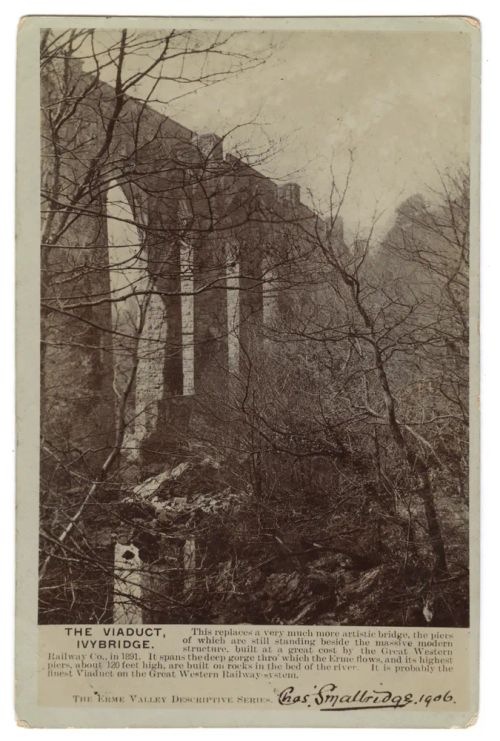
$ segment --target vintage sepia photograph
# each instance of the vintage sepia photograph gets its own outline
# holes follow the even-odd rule
[[[39,625],[128,624],[469,627],[469,281],[471,121],[471,35],[457,26],[378,30],[227,28],[216,18],[198,28],[167,19],[148,28],[122,27],[117,17],[115,27],[47,27],[40,30],[40,461],[38,615]]]

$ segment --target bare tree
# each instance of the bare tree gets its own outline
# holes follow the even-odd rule
[[[326,215],[302,205],[296,184],[276,185],[258,171],[274,147],[237,157],[221,153],[225,136],[197,135],[168,118],[168,101],[262,63],[262,57],[246,53],[232,35],[179,30],[164,34],[100,33],[90,29],[42,36],[42,412],[40,610],[44,621],[100,622],[112,619],[113,596],[132,600],[150,621],[249,621],[420,624],[441,600],[438,620],[464,625],[465,574],[459,552],[464,542],[468,412],[468,182],[464,174],[442,176],[442,190],[402,203],[387,237],[375,243],[375,222],[349,239],[340,218],[350,184],[350,171],[342,188],[333,177]],[[115,544],[137,548],[143,565],[140,597],[112,567]]]

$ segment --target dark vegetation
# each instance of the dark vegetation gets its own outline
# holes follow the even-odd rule
[[[42,377],[40,621],[44,623],[110,622],[120,580],[113,561],[115,543],[136,545],[143,567],[140,607],[145,622],[255,623],[464,626],[468,624],[468,323],[469,185],[465,168],[442,174],[440,190],[402,202],[387,236],[374,242],[370,223],[359,238],[345,235],[341,215],[350,176],[341,187],[333,180],[327,210],[275,211],[240,179],[237,200],[220,191],[210,152],[197,167],[168,167],[168,191],[151,190],[159,177],[157,151],[149,148],[163,136],[149,107],[168,69],[181,86],[188,69],[194,83],[212,84],[263,60],[231,54],[231,38],[176,31],[163,38],[120,34],[103,49],[91,29],[42,38]],[[234,372],[216,358],[224,332],[203,346],[202,357],[211,357],[205,393],[189,397],[164,391],[154,429],[142,438],[137,455],[130,448],[137,409],[140,344],[150,300],[159,295],[168,307],[181,290],[168,280],[179,267],[158,254],[158,232],[174,241],[206,238],[203,254],[211,256],[200,295],[208,296],[204,311],[222,296],[215,274],[227,274],[227,219],[243,211],[244,219],[232,234],[240,259],[239,366]],[[107,259],[107,233],[112,229],[105,195],[116,181],[132,204],[138,244],[128,244],[122,264]],[[182,185],[189,216],[161,227],[139,217],[152,200],[179,204],[179,173],[190,169],[203,189],[211,219],[197,205],[193,181]],[[248,276],[242,268],[244,248],[267,258]],[[273,309],[264,322],[253,298],[268,290]],[[143,54],[141,70],[127,71],[127,59]],[[179,69],[176,60],[195,56],[204,63]],[[91,57],[92,73],[84,73],[76,58]],[[150,92],[140,101],[137,86],[148,79]],[[114,71],[114,86],[99,77],[110,66]],[[185,144],[181,126],[168,136]],[[172,357],[179,355],[180,345],[169,344]]]

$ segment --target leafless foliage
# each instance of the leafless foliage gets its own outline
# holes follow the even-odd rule
[[[42,109],[41,255],[42,337],[40,620],[47,623],[112,621],[114,599],[125,596],[152,622],[245,622],[406,624],[466,625],[468,620],[467,534],[469,185],[466,168],[441,174],[441,188],[409,199],[398,207],[393,225],[383,239],[375,239],[376,217],[361,235],[347,236],[341,213],[351,185],[351,169],[341,183],[333,165],[326,213],[305,208],[291,185],[277,186],[258,173],[272,149],[223,158],[224,137],[198,137],[168,117],[168,102],[265,62],[265,56],[249,54],[232,35],[178,30],[166,34],[104,33],[90,29],[43,33],[41,41]],[[117,542],[139,547],[143,569],[140,598],[114,569],[113,548]]]

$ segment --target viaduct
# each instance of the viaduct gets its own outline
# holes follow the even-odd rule
[[[292,183],[277,184],[241,159],[223,151],[224,140],[214,134],[197,134],[133,97],[118,96],[112,88],[75,68],[69,67],[75,81],[66,119],[54,132],[53,112],[60,85],[49,75],[42,79],[42,278],[41,282],[42,436],[56,450],[74,451],[75,458],[102,460],[116,440],[117,414],[126,418],[123,446],[126,457],[142,462],[174,454],[181,438],[188,440],[193,410],[228,397],[263,349],[264,327],[284,313],[313,265],[311,239],[320,222],[315,214],[301,202],[299,185]]]

